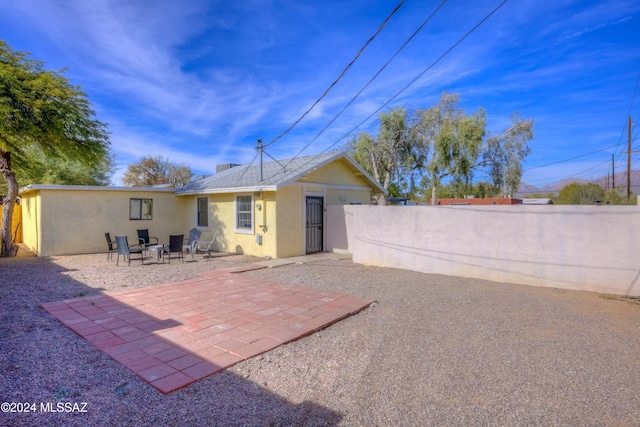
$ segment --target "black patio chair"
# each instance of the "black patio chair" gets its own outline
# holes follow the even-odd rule
[[[165,255],[167,257],[170,263],[171,258],[171,254],[178,254],[177,258],[184,262],[183,253],[183,249],[184,235],[169,235],[169,243],[168,248],[166,245],[163,254],[163,263]]]
[[[158,238],[156,237],[151,237],[150,238],[148,229],[139,229],[141,230],[137,230],[138,240],[139,244],[143,247],[143,249],[151,245],[158,245]],[[155,242],[150,242],[150,240],[155,240]]]
[[[105,237],[107,242],[108,248],[108,258],[107,256],[108,261],[112,260],[112,253],[117,250],[117,243],[111,239],[110,234],[109,232],[105,233]]]
[[[128,264],[130,267],[131,254],[140,254],[140,258],[143,265],[144,263],[144,258],[143,254],[144,248],[140,245],[135,245],[129,246],[127,236],[116,236],[117,252],[118,250],[117,266],[119,262],[119,256],[122,255],[128,260]]]

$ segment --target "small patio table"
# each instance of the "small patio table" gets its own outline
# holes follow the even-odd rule
[[[163,260],[162,255],[163,252],[168,250],[168,245],[152,245],[147,247],[150,260],[152,257],[158,262],[162,259],[163,263],[164,262],[164,258]]]

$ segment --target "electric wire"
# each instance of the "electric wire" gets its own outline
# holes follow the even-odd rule
[[[278,136],[262,147],[265,148],[277,141],[289,132],[306,116],[312,111],[315,107],[343,77],[347,71],[355,62],[360,56],[369,44],[373,41],[386,25],[394,14],[399,10],[406,0],[401,0],[399,4],[394,9],[387,17],[379,27],[375,33],[370,37],[351,61],[343,70],[337,78],[311,106],[287,129]]]
[[[624,134],[627,129],[628,123],[626,119],[624,124],[623,124],[621,133],[617,144],[600,149],[595,151],[570,158],[546,164],[523,169],[523,172],[531,170],[545,167],[562,163],[584,157],[611,149],[618,150],[623,141]],[[628,110],[627,117],[631,115],[635,102],[639,92],[640,84],[640,74],[638,74]],[[615,169],[616,162],[620,160],[626,152],[619,152],[614,154],[613,163]],[[632,141],[636,140],[640,132],[640,131],[632,137]],[[559,178],[561,179],[566,179],[578,176],[585,171],[570,177]],[[535,182],[529,182],[529,184],[534,184]],[[608,159],[605,163],[610,163]]]
[[[239,183],[249,169],[252,165],[258,156],[259,154],[259,152],[258,151],[252,160],[245,168],[245,169],[236,182],[235,188],[236,187],[237,187]]]
[[[619,142],[618,144],[606,147],[589,153],[583,154],[566,159],[553,162],[542,165],[525,168],[524,167],[523,172],[531,170],[545,167],[562,163],[588,156],[604,151],[619,147]]]
[[[423,76],[474,32],[501,8],[508,2],[508,0],[504,0],[456,42],[406,85],[396,93],[376,110],[368,116],[352,129],[320,153],[322,154],[328,151],[340,142],[353,133],[394,100]],[[311,144],[315,139],[306,145],[291,159],[287,165],[299,157]]]
[[[347,103],[329,122],[293,159],[294,159],[305,150],[323,134],[342,114],[373,82],[401,52],[422,29],[440,9],[445,4],[447,0],[443,0],[431,14],[427,18],[401,46],[369,80]]]

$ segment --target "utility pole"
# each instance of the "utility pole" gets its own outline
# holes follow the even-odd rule
[[[629,147],[627,155],[627,199],[631,199],[631,116],[629,116]]]
[[[627,186],[627,199],[631,198],[631,192],[630,188],[631,182],[631,157],[632,153],[639,152],[636,150],[632,150],[632,119],[630,115],[628,118],[628,140],[627,161],[627,170],[626,174]],[[623,151],[621,154],[625,154]]]
[[[614,154],[612,154],[612,187],[614,191],[615,189],[615,165]]]

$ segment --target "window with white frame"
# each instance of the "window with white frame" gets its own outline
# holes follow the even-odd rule
[[[209,225],[209,201],[208,197],[198,197],[197,200],[197,227],[207,228]]]
[[[151,220],[153,212],[153,199],[130,198],[130,220]]]
[[[246,196],[236,196],[235,205],[236,227],[236,232],[243,233],[253,233],[253,196],[248,195]]]

